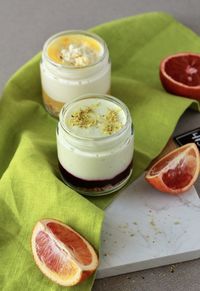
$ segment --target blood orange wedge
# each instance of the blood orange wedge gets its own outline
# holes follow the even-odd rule
[[[179,95],[194,99],[200,100],[200,54],[188,53],[180,53],[178,54],[172,55],[164,59],[160,64],[160,77],[163,87],[169,92],[176,95]]]
[[[183,146],[172,151],[166,155],[158,161],[152,166],[148,172],[145,177],[150,184],[157,189],[162,192],[166,192],[172,194],[176,194],[181,193],[186,191],[193,185],[197,178],[199,174],[200,168],[200,161],[199,152],[197,147],[194,143],[190,143]]]
[[[35,261],[40,270],[51,280],[63,286],[73,286],[84,280],[92,274],[96,270],[98,263],[98,258],[93,248],[83,237],[70,227],[57,220],[48,219],[38,221],[34,228],[32,235],[32,250]]]

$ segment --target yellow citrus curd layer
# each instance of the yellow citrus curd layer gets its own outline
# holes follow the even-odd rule
[[[47,48],[47,53],[49,58],[53,61],[59,64],[63,64],[69,66],[83,67],[84,66],[90,65],[97,62],[102,55],[103,51],[102,44],[98,41],[91,37],[85,35],[77,34],[71,34],[67,35],[63,35],[58,37],[51,42]]]

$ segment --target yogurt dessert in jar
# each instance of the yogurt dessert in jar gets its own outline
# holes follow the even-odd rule
[[[111,66],[109,58],[109,53],[105,42],[98,36],[96,34],[77,30],[72,31],[67,31],[56,34],[46,41],[43,49],[41,62],[40,66],[43,98],[43,101],[46,108],[49,113],[54,116],[58,116],[59,113],[64,104],[70,102],[75,98],[81,95],[89,93],[105,94],[110,91],[111,77]]]
[[[125,104],[116,98],[108,95],[99,95],[90,94],[81,97],[64,106],[60,113],[57,131],[57,148],[59,167],[62,179],[68,185],[80,193],[87,195],[103,195],[111,193],[119,189],[125,185],[132,173],[132,164],[134,144],[134,138],[132,120],[128,109]]]

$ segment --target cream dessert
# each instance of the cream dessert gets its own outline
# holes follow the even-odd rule
[[[114,191],[120,188],[126,183],[132,172],[133,144],[133,129],[130,114],[126,106],[119,100],[111,96],[105,95],[85,95],[64,106],[60,114],[60,120],[58,124],[57,135],[57,149],[60,172],[64,182],[82,194],[91,195],[103,195]]]
[[[107,94],[110,90],[110,83],[111,67],[109,59],[109,53],[105,42],[98,36],[92,33],[81,31],[67,31],[58,34],[52,37],[45,43],[42,55],[41,68],[41,78],[44,104],[49,113],[55,116],[58,115],[63,105],[70,102],[75,98],[83,94],[90,93],[100,93]]]

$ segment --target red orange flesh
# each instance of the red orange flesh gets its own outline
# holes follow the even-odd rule
[[[32,236],[32,249],[34,260],[41,271],[51,280],[63,286],[73,286],[84,280],[92,274],[96,270],[98,263],[98,258],[94,249],[82,236],[70,227],[57,220],[50,219],[46,219],[37,222],[36,226],[34,228]]]
[[[166,155],[154,164],[147,173],[145,177],[146,179],[153,187],[162,192],[166,192],[172,194],[178,194],[186,191],[194,184],[198,177],[200,169],[200,159],[199,152],[197,147],[193,142],[188,144],[174,150]]]
[[[160,64],[160,79],[164,88],[169,92],[173,94],[182,96],[193,99],[200,100],[200,54],[188,53],[179,53],[174,55],[169,56],[162,60]]]

